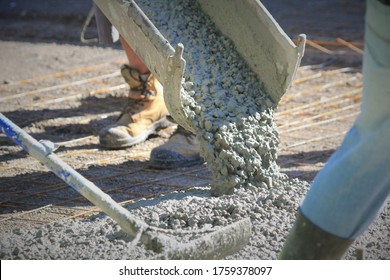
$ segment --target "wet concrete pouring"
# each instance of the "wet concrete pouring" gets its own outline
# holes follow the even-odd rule
[[[361,55],[340,44],[326,45],[328,52],[308,47],[303,63],[293,84],[280,103],[275,115],[280,136],[277,163],[281,170],[274,169],[280,180],[267,181],[260,187],[256,186],[257,179],[238,188],[232,196],[210,197],[210,186],[213,177],[206,165],[175,170],[155,170],[148,167],[148,158],[151,149],[167,140],[171,130],[162,131],[144,143],[125,150],[108,151],[100,148],[96,136],[98,130],[115,119],[125,101],[126,88],[119,74],[119,65],[125,61],[123,53],[118,49],[45,43],[41,39],[31,44],[8,36],[8,41],[1,42],[1,48],[13,54],[27,52],[29,60],[12,57],[12,64],[19,67],[12,73],[3,73],[1,112],[38,139],[48,139],[63,145],[56,154],[118,201],[123,203],[137,216],[154,226],[184,232],[188,230],[214,230],[245,217],[250,217],[252,222],[252,237],[246,248],[228,258],[237,259],[275,259],[293,222],[298,204],[316,173],[339,144],[358,112],[360,99],[362,78],[360,72]],[[141,246],[136,246],[111,219],[101,214],[91,214],[92,206],[75,191],[64,184],[39,163],[1,136],[1,241],[0,257],[4,259],[134,259],[159,257]],[[354,259],[356,247],[364,247],[366,259],[389,259],[389,212],[386,208],[371,229],[352,246],[346,258]],[[288,10],[279,9],[274,15],[292,38],[300,31],[319,40],[333,38],[335,30],[324,28],[323,33],[304,30],[298,21],[285,27],[291,18],[283,21],[283,16]],[[350,28],[335,36],[362,43],[362,25],[353,24],[355,19],[362,20],[365,5],[360,5],[361,11],[356,8],[348,12]],[[314,5],[298,17],[307,21],[318,6]],[[279,7],[275,0],[269,6],[271,13]],[[149,201],[144,198],[161,196],[158,200]],[[333,1],[342,6],[344,1]],[[37,60],[31,59],[35,51]]]

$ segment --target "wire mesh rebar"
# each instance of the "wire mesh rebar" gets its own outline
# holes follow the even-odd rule
[[[126,92],[127,85],[123,84],[117,69],[120,62],[114,61],[102,64],[87,66],[67,71],[0,85],[0,110],[17,124],[36,137],[45,138],[61,145],[56,154],[120,203],[124,204],[174,191],[180,191],[195,186],[207,186],[211,181],[211,176],[205,165],[196,167],[171,170],[155,170],[148,167],[150,150],[166,141],[166,136],[150,138],[146,143],[123,150],[104,150],[99,148],[97,134],[98,128],[114,120],[115,116],[119,114]],[[339,144],[358,113],[361,100],[362,82],[360,70],[350,67],[331,69],[303,66],[298,70],[298,74],[291,87],[282,99],[275,115],[281,138],[279,163],[283,172],[290,176],[310,181]],[[11,144],[4,136],[0,135],[0,223],[5,230],[8,223],[29,223],[34,224],[51,223],[59,220],[86,216],[98,210],[75,191],[62,182],[34,159],[25,155],[21,149]],[[331,44],[315,41],[309,46],[321,46],[332,52],[329,48],[333,46],[348,48],[360,54],[359,43],[351,44],[339,38]]]

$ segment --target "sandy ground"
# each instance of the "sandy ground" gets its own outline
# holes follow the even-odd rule
[[[0,100],[0,111],[32,135],[38,139],[49,139],[62,145],[57,154],[119,202],[124,202],[134,213],[150,222],[167,220],[168,215],[154,214],[153,203],[130,204],[142,198],[179,190],[185,198],[192,186],[207,187],[211,178],[206,165],[167,171],[158,171],[148,168],[149,150],[165,142],[171,131],[166,131],[133,148],[117,151],[106,151],[99,148],[95,135],[101,127],[113,121],[125,103],[126,89],[118,72],[118,66],[126,60],[119,46],[105,47],[79,44],[80,29],[90,7],[89,1],[55,1],[33,1],[1,1],[0,6],[0,83],[1,97],[31,92],[23,96]],[[1,226],[0,259],[101,259],[152,258],[156,256],[141,246],[134,246],[111,219],[99,214],[89,215],[92,205],[50,173],[41,165],[4,137],[0,136]],[[296,208],[312,179],[338,145],[356,115],[354,111],[316,129],[310,119],[294,125],[295,118],[307,117],[307,112],[283,117],[283,113],[306,104],[359,88],[361,84],[361,55],[344,47],[326,45],[332,54],[308,47],[297,80],[319,74],[320,78],[294,84],[280,104],[280,116],[277,120],[281,136],[279,163],[287,176],[301,180],[293,181],[298,188],[291,189],[286,197],[279,190],[263,193],[238,194],[234,199],[241,200],[249,194],[253,200],[242,205],[234,219],[250,216],[253,223],[253,235],[249,245],[231,258],[244,259],[275,259],[294,217]],[[357,1],[353,7],[345,1],[314,1],[302,6],[303,1],[281,1],[262,1],[292,39],[300,33],[306,33],[310,39],[329,41],[339,37],[352,42],[363,42],[364,1]],[[356,259],[356,248],[363,248],[367,259],[390,259],[389,229],[390,221],[388,205],[376,222],[351,248],[346,259]],[[321,75],[345,67],[349,68],[334,75]],[[180,203],[165,212],[178,214]],[[88,32],[89,38],[97,35],[93,25]],[[359,99],[349,99],[347,105],[358,105]],[[324,134],[331,135],[318,141],[312,140]],[[78,86],[73,83],[93,79]],[[307,124],[308,129],[293,130]],[[320,106],[313,116],[322,112]],[[311,94],[317,91],[323,96]],[[204,207],[206,217],[208,207]]]

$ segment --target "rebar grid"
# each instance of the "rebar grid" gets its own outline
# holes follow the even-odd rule
[[[28,132],[38,136],[44,136],[57,143],[62,147],[55,153],[120,203],[125,204],[175,191],[179,191],[195,186],[207,186],[211,181],[211,176],[205,165],[196,167],[171,170],[156,170],[149,168],[147,163],[151,149],[167,140],[161,137],[149,139],[146,143],[125,150],[107,151],[99,148],[95,129],[72,133],[72,125],[92,127],[95,122],[103,124],[114,120],[120,109],[114,106],[122,103],[126,95],[127,85],[121,80],[118,69],[120,62],[114,61],[102,64],[88,66],[67,71],[1,85],[0,110]],[[275,115],[281,138],[279,163],[283,171],[291,176],[310,181],[339,144],[358,113],[361,99],[362,81],[360,70],[349,67],[330,69],[320,67],[304,66],[298,70],[298,74],[291,87],[282,99]],[[22,223],[26,221],[31,224],[53,223],[60,220],[86,216],[99,211],[75,191],[61,181],[33,159],[24,155],[20,148],[13,146],[0,136],[1,145],[0,156],[0,224],[6,228],[8,223]],[[333,42],[312,42],[324,48],[335,46],[354,49],[341,38]],[[78,111],[79,107],[73,108],[75,100],[80,107],[85,103],[87,113]],[[50,114],[43,116],[39,114],[49,107]],[[60,133],[64,128],[69,129],[69,133]],[[355,49],[363,45],[359,43],[354,43]],[[11,101],[18,101],[13,105],[5,104]],[[92,102],[86,103],[89,98],[94,98]],[[20,111],[28,111],[20,115]],[[77,115],[77,121],[72,120]]]

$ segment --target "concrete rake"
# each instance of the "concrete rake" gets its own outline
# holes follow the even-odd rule
[[[55,155],[54,151],[56,145],[50,141],[44,140],[38,141],[23,130],[2,114],[0,112],[0,131],[31,155],[49,168],[53,173],[64,181],[109,216],[119,225],[124,232],[133,238],[135,242],[141,242],[149,249],[158,253],[157,257],[167,259],[219,259],[234,253],[238,251],[248,243],[251,235],[251,223],[249,218],[243,219],[227,226],[213,231],[204,233],[198,238],[186,243],[180,243],[168,236],[172,231],[162,229],[150,226],[130,213],[130,212],[115,201],[92,182],[88,180]]]

